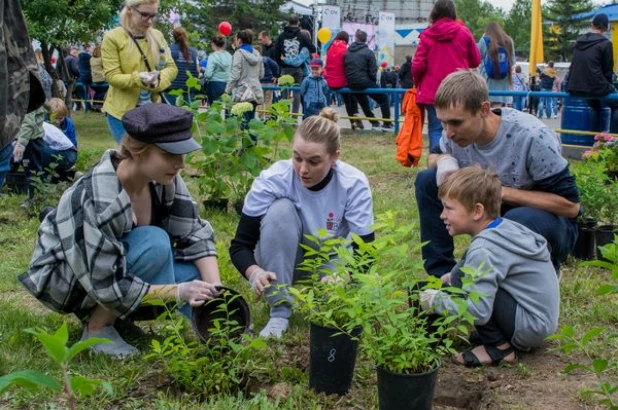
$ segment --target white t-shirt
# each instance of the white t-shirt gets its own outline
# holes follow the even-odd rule
[[[43,140],[52,150],[57,151],[63,151],[72,148],[74,148],[73,144],[68,137],[64,134],[62,130],[51,124],[43,121],[43,128],[45,134]]]
[[[279,161],[260,173],[253,183],[250,191],[246,197],[242,212],[249,216],[256,217],[263,216],[275,200],[282,198],[288,198],[297,207],[303,226],[303,233],[318,237],[318,231],[324,229],[328,232],[324,239],[348,237],[350,232],[360,235],[366,235],[373,232],[372,226],[374,222],[373,216],[371,191],[366,176],[355,167],[338,160],[333,168],[334,173],[329,183],[322,189],[318,191],[313,191],[304,187],[294,170],[291,159]]]

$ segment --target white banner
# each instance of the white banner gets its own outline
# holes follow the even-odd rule
[[[395,30],[395,14],[387,12],[379,12],[379,21],[377,37],[378,52],[378,65],[380,66],[384,61],[390,66],[394,65]]]
[[[322,8],[322,27],[326,27],[332,30],[337,30],[341,28],[341,11],[340,7],[336,6],[324,5]]]

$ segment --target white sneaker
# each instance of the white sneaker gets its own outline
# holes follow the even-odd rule
[[[558,116],[556,113],[553,117],[553,119],[557,119],[558,117]]]
[[[289,323],[289,319],[283,318],[279,318],[275,317],[270,319],[266,325],[262,330],[259,335],[264,338],[268,338],[272,337],[277,339],[281,338],[283,333],[288,329]]]

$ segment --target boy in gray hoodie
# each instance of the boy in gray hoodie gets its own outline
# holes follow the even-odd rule
[[[542,344],[545,338],[554,333],[557,327],[560,300],[558,279],[544,238],[518,223],[500,217],[501,195],[501,184],[496,174],[474,165],[457,171],[450,175],[439,189],[439,196],[444,206],[441,217],[450,235],[468,234],[472,236],[470,244],[459,262],[450,272],[442,277],[442,283],[462,288],[462,266],[486,272],[465,290],[474,290],[482,294],[477,304],[468,299],[468,311],[474,316],[476,330],[470,337],[473,346],[456,355],[451,359],[457,364],[473,367],[498,364],[503,360],[509,363],[515,363],[517,359],[516,350],[527,351]],[[424,309],[434,309],[436,313],[456,311],[456,306],[446,293],[432,289],[421,292],[421,304]]]

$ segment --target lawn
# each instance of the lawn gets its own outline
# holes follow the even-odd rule
[[[176,385],[153,360],[145,357],[151,351],[149,339],[138,344],[143,353],[140,358],[123,362],[85,354],[78,357],[70,371],[89,377],[108,380],[114,388],[112,395],[101,393],[79,402],[78,408],[141,409],[377,409],[377,391],[374,365],[361,355],[358,360],[353,386],[348,395],[341,397],[318,396],[308,388],[308,324],[294,315],[290,333],[280,342],[269,341],[266,355],[269,359],[260,363],[260,376],[242,392],[199,397]],[[594,386],[596,378],[584,370],[568,375],[562,372],[566,364],[603,357],[611,364],[602,377],[617,384],[618,338],[601,337],[588,344],[584,350],[565,354],[559,350],[560,343],[554,340],[531,354],[521,355],[518,365],[475,370],[463,369],[453,365],[445,358],[436,390],[435,409],[564,409],[597,408],[597,399],[585,391]],[[0,244],[2,251],[0,262],[0,375],[23,369],[36,369],[56,377],[61,373],[53,366],[40,345],[25,329],[37,327],[53,331],[68,321],[70,343],[77,341],[81,334],[81,326],[75,318],[50,312],[21,288],[16,277],[27,268],[36,238],[38,219],[29,217],[20,206],[25,196],[3,195],[0,199]],[[365,172],[370,180],[376,214],[395,209],[401,211],[402,224],[418,221],[413,185],[417,169],[402,168],[394,159],[395,144],[393,134],[344,134],[341,158]],[[606,326],[603,336],[618,331],[618,301],[615,296],[596,296],[597,287],[612,280],[609,271],[581,266],[579,261],[571,259],[563,266],[561,288],[561,326],[573,326],[577,336],[596,326]],[[249,287],[230,263],[227,250],[238,220],[237,214],[202,210],[202,216],[210,221],[215,229],[223,282],[241,292],[251,306],[254,331],[259,331],[267,319],[267,305],[251,295]],[[102,115],[77,113],[73,116],[76,126],[80,150],[78,166],[82,172],[94,164],[104,150],[114,145]],[[0,398],[0,408],[15,409],[58,408],[58,404],[49,391],[33,391],[14,389]],[[144,323],[144,329],[158,334],[162,324]],[[464,249],[468,239],[457,238],[458,253]],[[197,200],[201,203],[195,184],[186,177]],[[420,254],[410,254],[409,258],[420,258]]]

